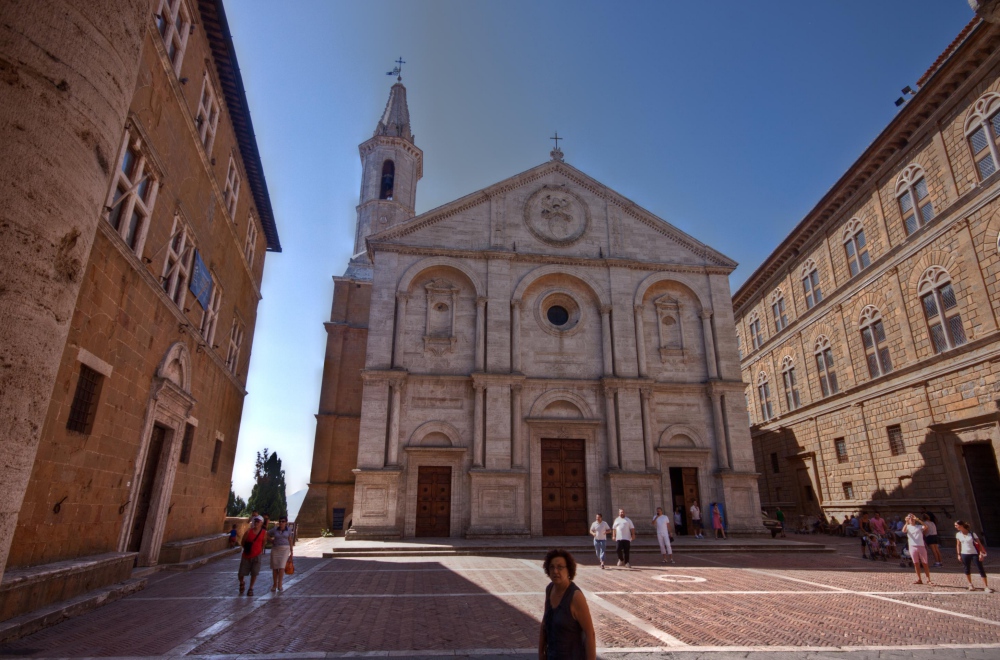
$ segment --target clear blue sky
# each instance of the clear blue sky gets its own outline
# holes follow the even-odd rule
[[[308,483],[332,285],[331,276],[343,274],[352,248],[360,179],[358,144],[371,137],[394,78],[384,75],[402,55],[413,130],[426,159],[417,194],[418,214],[549,160],[552,131],[559,130],[566,161],[740,263],[730,282],[734,291],[845,171],[897,112],[894,102],[903,86],[912,85],[973,16],[965,0],[640,2],[583,1],[285,2],[229,0],[226,5],[284,252],[267,258],[234,476],[236,493],[250,494],[255,451],[268,446],[282,457],[290,494]]]

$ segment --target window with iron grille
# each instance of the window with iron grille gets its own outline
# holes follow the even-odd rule
[[[933,266],[924,273],[918,285],[918,290],[935,353],[939,353],[967,343],[967,339],[959,312],[957,299],[948,272],[938,266]]]
[[[77,384],[66,427],[69,430],[87,434],[91,433],[104,376],[85,364],[81,364]]]
[[[817,340],[814,354],[816,362],[822,394],[825,397],[838,392],[838,385],[835,371],[831,345],[829,339],[824,335]]]
[[[848,462],[848,457],[845,439],[844,437],[834,439],[835,450],[838,463],[843,463]]]
[[[786,400],[786,407],[789,411],[797,409],[800,405],[800,399],[796,379],[794,366],[790,356],[786,356],[783,361],[782,370],[782,374]]]
[[[893,456],[900,455],[905,453],[905,446],[903,441],[903,437],[900,425],[895,425],[887,427],[887,433],[889,441],[890,451]]]
[[[785,310],[785,305],[783,296],[780,290],[773,296],[772,308],[773,318],[774,316],[775,331],[779,332],[788,325],[787,316]]]
[[[842,483],[844,498],[850,500],[854,499],[853,482],[844,482]]]
[[[136,127],[130,124],[126,129],[119,153],[118,166],[112,177],[112,185],[105,203],[108,221],[133,252],[141,257],[149,223],[158,192],[159,179],[153,168]]]
[[[864,349],[870,377],[875,378],[891,372],[893,367],[891,361],[885,331],[880,312],[872,306],[868,306],[862,311],[860,324]]]
[[[772,405],[770,399],[770,392],[766,374],[765,375],[762,371],[758,378],[758,391],[761,415],[762,421],[769,421],[772,416]]]
[[[823,298],[819,280],[818,270],[814,262],[810,260],[804,268],[802,280],[804,295],[807,309],[811,309],[814,305],[819,303]]]
[[[780,472],[779,459],[777,453],[771,453],[770,456],[772,471],[776,473]]]
[[[184,0],[160,0],[158,12],[155,17],[158,31],[164,43],[169,60],[176,75],[180,74],[182,60],[191,30],[190,14]]]
[[[848,225],[844,238],[844,244],[847,260],[852,278],[870,265],[870,259],[864,231],[860,220],[854,218]]]
[[[761,326],[759,318],[755,317],[750,321],[750,332],[753,349],[756,350],[763,344],[763,339],[761,331]]]
[[[184,426],[185,428],[180,455],[179,462],[185,464],[189,464],[193,443],[195,430],[195,426],[189,423]]]
[[[910,165],[900,174],[896,184],[896,195],[904,225],[905,231],[909,235],[934,218],[934,211],[923,170],[919,165]]]
[[[1000,161],[1000,148],[997,143],[1000,138],[1000,94],[991,91],[977,100],[966,119],[965,124],[965,133],[980,180],[984,180],[995,172]]]
[[[220,463],[223,444],[223,440],[216,438],[211,466],[211,473],[217,473]]]

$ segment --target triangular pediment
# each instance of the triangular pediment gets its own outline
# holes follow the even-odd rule
[[[565,162],[553,160],[421,214],[405,222],[368,237],[369,246],[376,248],[391,245],[464,250],[491,249],[560,256],[623,258],[657,263],[735,269],[737,263]]]

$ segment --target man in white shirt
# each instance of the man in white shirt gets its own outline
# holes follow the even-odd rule
[[[594,545],[596,554],[599,559],[601,568],[605,570],[605,562],[604,564],[606,545],[606,535],[611,529],[609,525],[603,521],[602,515],[598,513],[595,518],[595,522],[590,526],[590,533],[594,538]]]
[[[662,563],[666,564],[669,556],[669,563],[675,563],[672,556],[672,549],[670,541],[669,520],[668,516],[664,515],[662,507],[657,507],[652,523],[655,527],[662,558]]]
[[[691,505],[690,510],[693,529],[695,533],[695,538],[699,539],[703,538],[703,529],[701,515],[701,511],[696,502]]]
[[[634,524],[629,518],[625,516],[625,509],[619,509],[619,514],[612,524],[612,537],[616,542],[616,551],[618,558],[618,566],[624,566],[631,569],[630,560],[630,548],[631,542],[636,536]]]

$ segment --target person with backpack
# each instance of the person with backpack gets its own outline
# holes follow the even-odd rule
[[[986,547],[976,534],[972,532],[970,524],[959,519],[954,524],[956,531],[956,551],[959,561],[964,564],[965,573],[968,583],[968,591],[975,591],[971,577],[971,570],[972,562],[975,561],[984,585],[984,592],[993,593],[993,589],[989,587],[986,573],[982,561],[986,556]]]

